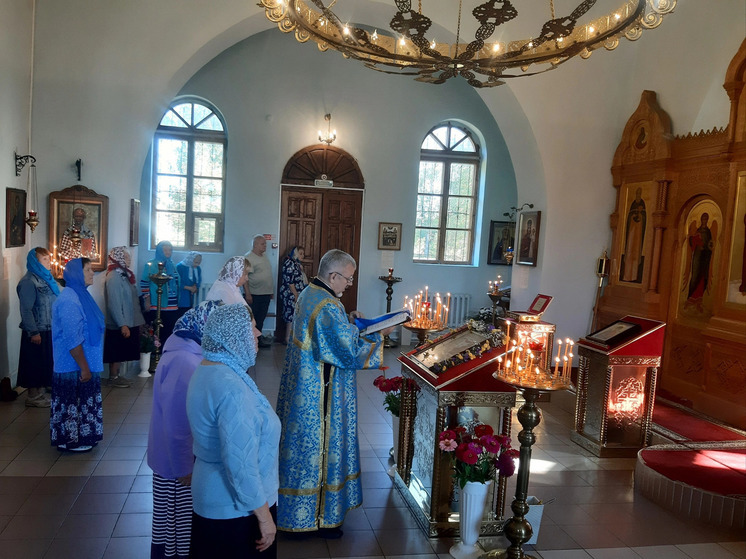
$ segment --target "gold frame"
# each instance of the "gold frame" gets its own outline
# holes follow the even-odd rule
[[[106,267],[106,260],[108,253],[108,197],[100,194],[82,185],[74,185],[63,190],[49,193],[49,247],[57,257],[61,238],[65,230],[69,226],[74,208],[83,207],[87,213],[85,224],[94,234],[96,242],[97,257],[90,260],[94,271],[103,271]]]

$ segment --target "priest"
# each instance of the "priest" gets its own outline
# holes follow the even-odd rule
[[[379,367],[383,361],[383,338],[392,328],[363,337],[351,320],[357,312],[347,315],[339,298],[352,283],[356,267],[355,261],[348,253],[335,249],[326,253],[320,260],[318,274],[298,298],[277,404],[277,413],[282,423],[279,460],[278,529],[288,532],[313,534],[326,538],[339,538],[347,511],[363,504],[357,426],[357,401],[356,370]]]

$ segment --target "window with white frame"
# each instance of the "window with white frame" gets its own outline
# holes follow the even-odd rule
[[[161,120],[155,135],[153,154],[153,174],[151,228],[151,247],[161,241],[168,240],[176,249],[222,252],[223,246],[225,195],[226,142],[225,125],[217,110],[202,101],[181,99],[174,102]]]
[[[427,135],[421,146],[417,199],[413,258],[414,262],[471,265],[474,245],[476,208],[478,197],[478,183],[480,159],[480,149],[472,134],[467,128],[449,122],[433,128]]]

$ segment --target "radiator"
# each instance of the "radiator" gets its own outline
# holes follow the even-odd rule
[[[471,295],[466,293],[451,293],[450,306],[446,327],[451,328],[455,328],[465,323],[470,311],[470,303]],[[437,300],[435,295],[430,295],[429,300],[433,309],[437,308]],[[441,295],[441,303],[445,305],[445,300],[447,296]]]

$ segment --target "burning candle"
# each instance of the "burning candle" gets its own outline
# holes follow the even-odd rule
[[[560,359],[559,357],[555,357],[555,364],[554,375],[556,375],[558,374],[558,370]]]

